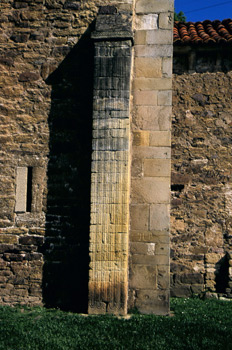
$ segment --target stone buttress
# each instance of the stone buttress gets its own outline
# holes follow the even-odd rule
[[[95,71],[93,125],[93,143],[91,201],[89,306],[89,313],[116,313],[124,314],[131,309],[137,309],[143,313],[169,314],[169,277],[169,229],[171,150],[170,146],[172,89],[172,47],[173,1],[153,1],[139,0],[134,2],[133,23],[135,45],[132,49],[130,21],[132,17],[111,8],[112,13],[99,14],[93,36],[95,43]],[[131,58],[133,63],[131,71]]]
[[[170,224],[169,220],[170,200],[171,141],[172,86],[172,54],[173,0],[156,1],[144,0],[137,0],[135,4],[134,24],[135,32],[134,63],[132,89],[133,100],[132,113],[132,123],[131,127],[133,143],[132,148],[130,223],[129,308],[135,308],[144,313],[168,314],[169,310],[169,280],[170,276],[169,247]]]

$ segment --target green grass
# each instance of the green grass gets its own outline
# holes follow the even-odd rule
[[[120,319],[110,316],[92,316],[86,317],[57,310],[47,310],[42,308],[0,307],[0,350],[63,350],[84,349],[93,350],[98,349],[105,350],[123,349],[176,350],[232,350],[232,302],[212,300],[203,301],[198,299],[173,299],[170,306],[175,315],[170,317],[134,315],[129,319]]]

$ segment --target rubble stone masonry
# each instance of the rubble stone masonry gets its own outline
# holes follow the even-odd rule
[[[92,115],[93,48],[90,38],[91,24],[95,19],[100,5],[108,4],[108,1],[60,0],[27,0],[23,1],[1,0],[0,7],[0,172],[1,180],[0,199],[0,302],[6,304],[25,303],[34,305],[44,303],[50,306],[58,306],[79,311],[87,311],[88,275],[90,171]],[[116,1],[120,10],[128,10],[129,1]]]
[[[172,170],[171,255],[171,292],[173,296],[189,296],[203,292],[215,297],[232,296],[231,291],[232,284],[231,275],[232,225],[231,219],[232,211],[232,157],[231,153],[232,111],[231,105],[232,87],[232,76],[231,72],[226,73],[219,72],[215,73],[199,73],[175,75],[173,81]]]

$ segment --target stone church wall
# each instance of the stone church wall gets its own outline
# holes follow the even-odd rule
[[[99,5],[109,4],[108,1],[27,0],[23,1],[3,0],[0,5],[0,65],[1,69],[0,82],[0,140],[1,146],[0,155],[1,179],[0,198],[0,302],[7,304],[22,303],[41,304],[43,298],[47,305],[64,305],[76,309],[76,300],[80,298],[87,299],[88,261],[89,201],[92,107],[93,48],[90,39],[90,28],[96,16]],[[131,2],[125,1],[117,1],[118,7],[126,11]],[[17,195],[22,200],[16,200]]]
[[[1,178],[0,205],[0,304],[19,304],[42,305],[80,312],[87,312],[89,287],[94,280],[101,281],[104,287],[107,277],[111,284],[117,282],[117,265],[119,256],[123,257],[123,294],[118,293],[119,289],[113,289],[116,313],[126,313],[128,308],[137,308],[142,312],[167,314],[169,310],[169,237],[171,82],[173,1],[127,0],[110,1],[102,0],[89,1],[83,0],[2,0],[0,6],[0,64],[1,68],[0,85],[0,174]],[[126,221],[125,227],[113,227],[114,241],[107,241],[108,250],[104,252],[100,230],[96,243],[90,244],[90,216],[100,223],[103,217],[98,206],[91,205],[91,198],[99,199],[98,195],[90,197],[90,189],[96,179],[97,192],[102,184],[94,173],[94,150],[107,154],[106,143],[98,141],[102,138],[101,122],[93,123],[93,115],[109,102],[107,89],[96,83],[96,77],[108,84],[111,78],[108,73],[103,76],[96,74],[96,61],[100,66],[110,51],[116,53],[108,61],[110,70],[114,68],[115,56],[130,65],[119,46],[107,51],[107,45],[94,46],[91,36],[95,26],[99,5],[115,5],[123,18],[133,14],[132,25],[135,46],[131,73],[125,88],[126,104],[113,101],[108,108],[127,111],[126,129],[116,126],[114,136],[125,143],[127,148],[125,153],[127,174],[126,189],[122,188],[120,201],[111,203],[107,214],[113,225],[117,224],[118,210],[114,220],[112,215],[114,204],[126,204],[122,214]],[[98,294],[94,286],[93,304],[103,304],[104,310],[93,307],[95,313],[105,313],[109,307],[108,293],[103,287]],[[104,267],[114,264],[115,274],[107,274],[105,269],[100,269],[104,260]],[[122,177],[115,168],[111,171],[115,176],[117,186]],[[139,221],[140,209],[145,213],[144,228]],[[115,113],[117,125],[124,125],[119,114]],[[93,102],[95,98],[101,100],[102,105]],[[106,14],[110,15],[110,8],[105,8]],[[122,158],[119,169],[124,169]],[[119,63],[117,73],[122,74]],[[146,284],[142,283],[146,271]],[[130,170],[134,174],[131,182]],[[94,128],[92,145],[92,124]],[[129,292],[129,306],[126,300]],[[123,247],[119,241],[121,235]],[[104,68],[97,73],[104,73]],[[126,131],[126,142],[123,135]],[[131,84],[132,96],[129,90]]]
[[[231,296],[231,265],[232,235],[231,207],[232,199],[232,161],[231,148],[232,114],[231,102],[232,90],[232,73],[219,73],[199,73],[174,75],[173,84],[173,113],[172,136],[172,188],[171,233],[171,295],[176,296],[190,296],[204,291],[221,296]]]
[[[90,198],[91,172],[94,56],[93,42],[90,37],[97,14],[99,5],[116,5],[120,11],[134,11],[133,27],[135,31],[134,50],[131,119],[131,136],[132,162],[131,174],[130,225],[126,228],[130,239],[129,262],[129,293],[128,308],[138,307],[143,313],[160,308],[159,312],[166,313],[168,309],[169,291],[169,208],[170,141],[172,34],[172,0],[156,1],[138,0],[134,9],[132,0],[111,1],[101,0],[26,0],[22,1],[2,0],[0,6],[0,173],[1,180],[0,195],[0,304],[26,303],[30,305],[43,304],[86,313],[88,304]],[[175,75],[173,88],[172,179],[171,291],[173,296],[187,296],[205,291],[231,297],[231,253],[232,249],[231,216],[232,183],[231,174],[231,127],[232,123],[231,94],[232,72],[204,73],[205,66],[201,73]]]

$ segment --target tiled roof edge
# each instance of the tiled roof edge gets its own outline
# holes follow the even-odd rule
[[[195,22],[182,22],[176,21],[174,22],[173,39],[174,45],[196,45],[209,44],[213,45],[224,44],[228,44],[232,45],[232,19],[226,19],[222,21],[218,20],[211,21],[207,20]]]

